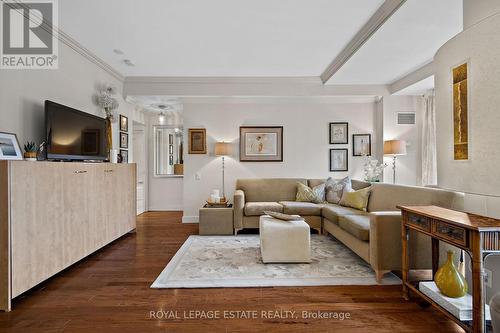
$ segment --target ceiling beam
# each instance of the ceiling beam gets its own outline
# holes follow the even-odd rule
[[[295,97],[359,96],[383,96],[389,93],[388,86],[384,85],[323,85],[319,77],[125,77],[123,92],[124,96],[161,96],[184,97]]]
[[[431,62],[397,80],[389,85],[389,91],[391,95],[396,93],[408,87],[429,77],[434,75],[435,71],[433,62]]]
[[[323,83],[326,83],[338,71],[371,37],[403,4],[407,0],[386,0],[368,21],[357,33],[346,46],[323,72],[320,77]]]

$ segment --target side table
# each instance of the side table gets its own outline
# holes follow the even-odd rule
[[[205,206],[199,210],[199,235],[234,235],[233,222],[233,206],[229,205],[226,207],[209,207]]]

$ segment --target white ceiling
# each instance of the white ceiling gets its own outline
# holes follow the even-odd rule
[[[371,38],[327,83],[332,84],[388,84],[393,82],[432,61],[435,53],[443,44],[463,29],[462,0],[407,0],[401,7]]]
[[[59,1],[60,28],[125,76],[319,76],[322,72],[384,1],[378,0],[181,0],[74,0],[70,1]],[[124,65],[123,59],[131,59],[135,64],[135,68]],[[113,49],[121,49],[125,55],[114,54]]]

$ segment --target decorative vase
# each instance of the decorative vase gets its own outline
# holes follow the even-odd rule
[[[466,294],[468,290],[468,286],[464,276],[461,275],[457,269],[454,262],[454,251],[447,251],[447,260],[445,264],[439,268],[435,275],[434,279],[437,286],[443,295],[453,298],[457,298],[462,297]]]
[[[106,142],[108,154],[108,160],[111,160],[111,151],[113,146],[112,141],[112,128],[111,124],[112,120],[111,117],[107,117],[105,120],[106,126]]]

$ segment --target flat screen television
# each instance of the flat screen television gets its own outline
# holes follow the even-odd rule
[[[53,160],[80,161],[84,160],[93,161],[102,161],[108,159],[106,132],[106,123],[104,118],[93,115],[47,100],[45,104],[46,137],[47,149],[47,159]]]

